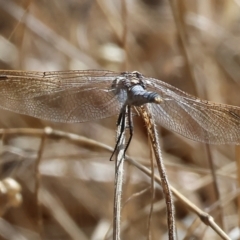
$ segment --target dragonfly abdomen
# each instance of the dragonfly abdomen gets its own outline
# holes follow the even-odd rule
[[[155,92],[151,92],[147,91],[140,85],[134,85],[129,91],[128,89],[128,93],[127,104],[129,105],[140,106],[147,103],[160,103],[163,101],[159,94]]]

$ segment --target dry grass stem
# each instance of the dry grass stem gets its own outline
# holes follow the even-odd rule
[[[151,142],[151,146],[153,150],[161,180],[161,184],[163,191],[165,199],[167,211],[168,231],[168,235],[169,239],[173,240],[176,239],[176,230],[174,212],[174,205],[170,187],[166,173],[165,167],[164,166],[159,143],[157,129],[156,131],[156,126],[151,112],[151,108],[150,106],[146,107],[146,108],[142,106],[143,107],[138,107],[138,110],[142,117],[145,123],[149,137]]]

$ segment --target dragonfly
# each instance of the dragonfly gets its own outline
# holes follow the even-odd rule
[[[123,132],[125,127],[124,120],[127,115],[131,126],[132,107],[151,104],[152,115],[156,123],[187,138],[200,142],[212,144],[240,144],[240,107],[215,103],[195,97],[175,87],[160,80],[144,76],[138,72],[117,72],[105,70],[83,70],[63,71],[41,72],[28,71],[0,70],[0,108],[46,120],[65,123],[71,123],[91,121],[106,118],[119,114],[117,124]],[[125,150],[126,150],[130,142],[132,134],[132,127],[130,126],[130,139]]]

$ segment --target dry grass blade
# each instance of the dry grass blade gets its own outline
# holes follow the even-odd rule
[[[138,107],[138,110],[144,121],[146,126],[151,143],[151,146],[154,152],[155,157],[157,164],[157,165],[161,180],[161,183],[165,199],[167,210],[167,217],[169,231],[168,229],[168,235],[169,239],[173,240],[176,239],[176,230],[174,212],[174,204],[170,187],[166,173],[165,167],[164,166],[159,143],[158,136],[155,123],[153,119],[151,111],[151,107],[148,105],[146,106]]]
[[[124,131],[121,135],[120,130],[121,126],[119,126],[118,128],[117,135],[117,139],[120,135],[120,139],[117,148],[116,154],[115,169],[114,198],[113,220],[113,239],[115,240],[119,240],[121,239],[120,235],[121,229],[121,207],[122,195],[123,179],[124,165],[124,161],[125,155],[124,157],[125,149],[125,135]],[[126,119],[122,119],[123,122]]]
[[[153,213],[154,202],[155,196],[155,189],[154,172],[154,151],[152,147],[150,150],[150,163],[152,175],[151,176],[151,201],[149,214],[148,221],[147,226],[148,224],[148,229],[149,233],[148,236],[148,240],[152,239],[151,238],[151,225]],[[149,137],[148,137],[150,145],[149,143],[150,147],[151,145],[151,141]]]

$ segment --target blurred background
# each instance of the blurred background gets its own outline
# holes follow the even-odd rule
[[[147,76],[156,78],[169,83],[189,93],[211,101],[240,106],[239,88],[240,80],[240,0],[200,0],[196,1],[184,0],[175,2],[170,0],[114,0],[50,0],[0,0],[0,69],[45,71],[60,70],[106,69],[117,71],[136,70]],[[42,239],[112,239],[113,198],[114,182],[114,162],[109,161],[111,153],[88,144],[72,142],[66,137],[47,137],[41,147],[41,137],[38,131],[47,126],[70,133],[74,133],[114,147],[117,116],[106,119],[76,124],[62,124],[49,122],[1,110],[0,114],[1,140],[1,180],[11,176],[21,187],[22,201],[20,195],[13,204],[3,204],[6,208],[0,216],[0,239],[40,239],[39,230],[40,225]],[[204,211],[212,215],[221,228],[233,239],[239,239],[240,206],[239,191],[239,181],[240,173],[237,162],[238,149],[234,146],[208,146],[186,139],[159,126],[159,133],[164,160],[170,183],[191,201]],[[126,162],[122,204],[129,200],[122,209],[122,239],[147,239],[148,233],[147,223],[151,201],[150,178]],[[177,226],[179,239],[221,239],[214,231],[202,223],[196,215],[176,199],[175,203]],[[139,117],[134,116],[134,136],[127,154],[142,164],[149,167],[150,150],[144,123]],[[150,231],[152,239],[167,239],[167,229],[165,205],[160,187],[156,185],[156,193],[153,216]],[[41,193],[41,198],[36,199],[36,180]],[[210,168],[211,162],[216,172],[216,181],[212,176]],[[40,159],[39,173],[36,175],[36,162]],[[29,131],[17,130],[21,128],[29,129]],[[43,151],[39,158],[39,150]],[[9,132],[14,127],[15,131]]]

